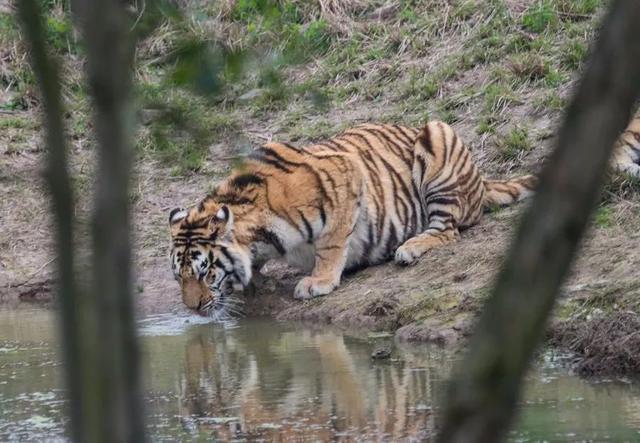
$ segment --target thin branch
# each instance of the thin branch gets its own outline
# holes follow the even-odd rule
[[[10,284],[3,287],[11,288],[15,288],[23,286],[27,284],[35,277],[45,268],[54,261],[56,260],[56,256],[46,262],[29,275],[26,279],[21,282],[17,283]]]

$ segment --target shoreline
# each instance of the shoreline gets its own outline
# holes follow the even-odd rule
[[[268,317],[278,321],[300,322],[320,327],[327,326],[364,333],[387,332],[397,341],[434,344],[454,351],[464,348],[467,338],[473,331],[473,323],[491,289],[481,289],[474,292],[441,289],[431,296],[416,297],[409,291],[402,293],[390,275],[420,272],[420,265],[407,269],[388,264],[370,267],[347,278],[333,294],[304,302],[292,299],[292,290],[302,273],[282,264],[268,264],[258,285],[249,288],[237,296],[244,306],[245,317]],[[640,316],[625,303],[634,303],[633,291],[640,288],[640,283],[631,287],[612,289],[605,283],[589,286],[567,286],[556,306],[545,336],[544,348],[553,348],[573,354],[570,369],[583,377],[636,375],[640,369]],[[15,288],[0,287],[0,306],[14,308],[33,303],[54,308],[52,278],[28,283]],[[185,312],[175,286],[172,297],[163,297],[157,292],[144,291],[137,296],[138,317],[142,319],[150,315]],[[597,306],[581,313],[575,313],[575,305],[587,306],[598,301]],[[609,303],[616,309],[603,310],[605,303]],[[457,275],[458,285],[466,280]],[[166,282],[169,287],[174,282]]]

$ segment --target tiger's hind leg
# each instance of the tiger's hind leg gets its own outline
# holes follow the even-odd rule
[[[409,239],[399,247],[397,249],[395,255],[395,263],[402,265],[408,265],[413,263],[430,249],[437,247],[456,241],[459,237],[459,232],[458,228],[461,215],[461,206],[458,197],[443,196],[434,196],[432,199],[433,203],[427,206],[427,215],[428,225],[426,230],[420,234]]]

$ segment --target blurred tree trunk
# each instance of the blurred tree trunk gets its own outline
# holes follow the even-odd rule
[[[57,299],[61,309],[62,318],[61,323],[64,342],[63,350],[66,367],[66,383],[69,388],[71,422],[75,425],[72,435],[76,441],[80,440],[79,428],[75,424],[81,421],[83,407],[81,387],[83,374],[83,335],[81,331],[79,309],[81,300],[74,274],[74,240],[72,220],[74,205],[74,200],[67,163],[67,149],[63,121],[64,112],[61,101],[58,66],[55,60],[47,54],[42,12],[36,0],[21,0],[18,4],[18,12],[30,50],[32,66],[40,86],[41,96],[44,108],[44,118],[46,130],[45,138],[47,149],[44,175],[51,197],[51,208],[54,216],[57,259],[58,291]]]
[[[55,62],[47,55],[41,13],[37,0],[21,0],[18,4],[26,35],[30,43],[34,70],[38,77],[44,101],[48,151],[47,176],[56,217],[58,265],[64,351],[71,408],[72,434],[75,441],[144,441],[144,434],[137,341],[135,336],[134,311],[131,296],[131,264],[128,190],[130,174],[131,130],[133,119],[130,103],[131,75],[134,47],[129,28],[131,23],[126,14],[125,3],[117,0],[78,0],[73,5],[77,20],[83,31],[87,62],[87,75],[95,111],[94,118],[98,147],[97,180],[91,224],[92,228],[91,283],[80,293],[74,273],[73,235],[72,222],[73,202],[68,171],[59,80]]]
[[[97,356],[100,378],[97,390],[101,408],[99,427],[94,437],[107,441],[141,441],[144,435],[139,363],[132,297],[131,251],[129,197],[128,193],[131,165],[131,139],[134,120],[130,97],[134,43],[130,30],[131,23],[125,9],[126,2],[115,0],[78,0],[73,4],[82,30],[87,54],[87,77],[95,111],[94,119],[98,146],[97,185],[92,218],[93,276],[92,296],[95,303],[99,352]]]
[[[480,318],[474,335],[470,340],[468,353],[455,372],[444,411],[439,442],[497,441],[503,438],[514,416],[524,374],[541,337],[561,284],[567,274],[586,227],[590,215],[596,206],[614,142],[628,123],[636,100],[640,92],[640,40],[637,29],[640,18],[640,0],[616,0],[606,18],[590,62],[569,108],[554,151],[542,174],[537,193],[526,213],[497,280],[495,289]]]

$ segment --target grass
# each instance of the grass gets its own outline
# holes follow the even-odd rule
[[[425,74],[418,70],[414,69],[410,72],[408,80],[402,97],[418,101],[421,100],[428,100],[436,96],[440,88],[440,82],[435,78]]]
[[[597,227],[601,229],[604,229],[612,227],[614,223],[614,212],[611,207],[606,205],[601,205],[596,211],[594,217],[594,222]]]
[[[345,123],[343,128],[338,127],[332,122],[326,119],[316,119],[316,120],[307,124],[300,124],[292,127],[289,132],[291,140],[297,141],[298,140],[305,142],[312,141],[316,141],[330,137],[339,133],[342,129],[346,129],[351,124]]]
[[[492,138],[486,146],[500,146],[499,158],[509,162],[523,160],[528,136],[516,130],[504,133],[504,126],[513,122],[523,129],[542,113],[557,119],[568,95],[559,92],[583,65],[603,1],[599,0],[535,0],[522,9],[500,0],[483,1],[457,0],[448,3],[405,1],[381,19],[375,16],[377,9],[388,4],[382,0],[326,3],[293,1],[240,0],[233,2],[193,3],[178,16],[160,17],[159,25],[139,45],[136,73],[141,107],[163,111],[140,131],[137,143],[140,155],[158,158],[178,175],[200,170],[209,156],[209,146],[223,142],[233,146],[235,137],[243,128],[243,119],[266,122],[279,121],[285,137],[306,140],[330,136],[349,124],[349,114],[358,109],[357,119],[381,120],[390,118],[399,123],[421,124],[427,114],[453,124],[470,122],[477,133]],[[3,109],[28,110],[34,105],[34,82],[17,41],[18,29],[12,14],[0,16],[0,43],[13,50],[10,59],[0,70],[0,85],[11,93],[11,99],[0,104]],[[47,34],[55,52],[66,61],[82,61],[64,1],[51,1],[47,10]],[[68,126],[74,138],[85,138],[90,130],[86,113],[73,110]],[[75,79],[67,90],[68,103],[86,101],[86,90]],[[329,109],[344,109],[344,122],[321,118]],[[515,109],[524,121],[511,122]],[[18,121],[0,123],[7,126],[26,124]],[[253,90],[248,100],[238,99]]]
[[[170,167],[174,175],[182,175],[200,170],[205,162],[211,145],[215,139],[235,132],[240,125],[232,111],[221,113],[211,108],[209,102],[186,91],[176,91],[172,94],[167,94],[163,88],[152,85],[142,85],[138,92],[139,100],[143,108],[142,117],[143,128],[141,128],[137,144],[138,152],[143,155],[152,155]]]
[[[493,115],[489,114],[482,117],[477,125],[476,132],[481,135],[484,134],[495,134],[497,129],[496,128],[499,122],[498,118]]]
[[[509,62],[509,68],[516,78],[523,82],[542,82],[548,86],[557,86],[562,83],[563,79],[561,74],[545,57],[535,53],[530,52],[512,57]]]
[[[15,116],[7,115],[9,116],[0,117],[0,129],[37,129],[41,126],[38,121],[34,119],[21,116]]]
[[[530,140],[529,134],[526,128],[517,126],[498,138],[497,143],[498,150],[502,158],[507,161],[519,160],[524,155],[533,149],[533,146]]]
[[[622,173],[616,173],[608,179],[605,185],[603,195],[603,203],[610,203],[613,201],[612,197],[619,199],[625,199],[630,200],[636,198],[640,193],[640,178]]]
[[[559,21],[558,14],[554,7],[553,2],[547,0],[543,1],[537,1],[527,9],[522,18],[522,25],[524,29],[531,32],[540,33],[550,28],[557,26]]]
[[[511,105],[518,102],[518,98],[512,87],[508,83],[499,82],[488,85],[483,92],[484,102],[483,111],[498,114],[502,112]]]
[[[569,70],[577,70],[582,67],[582,65],[586,58],[588,53],[588,47],[583,41],[576,39],[568,42],[564,45],[561,56],[562,65]]]
[[[535,99],[533,103],[536,110],[541,112],[548,111],[560,111],[564,109],[567,104],[567,100],[561,96],[555,91],[552,91],[539,96]]]
[[[583,19],[587,16],[595,13],[602,2],[601,0],[556,0],[556,6],[559,12],[569,19]]]

